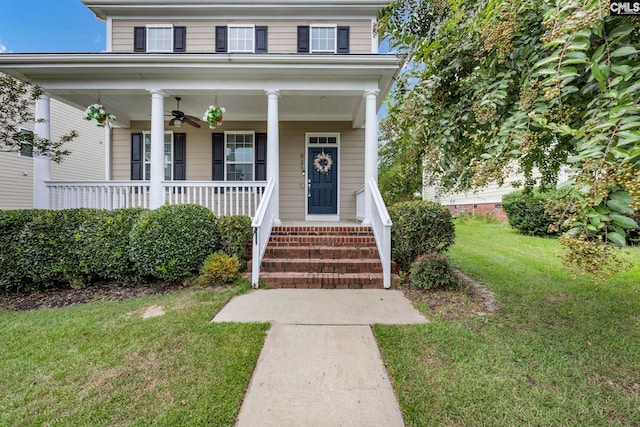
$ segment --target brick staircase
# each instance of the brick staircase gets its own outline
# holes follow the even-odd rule
[[[298,288],[359,289],[383,288],[383,278],[382,267],[373,233],[368,227],[358,226],[274,226],[261,266],[260,277],[262,284],[272,288]],[[400,279],[394,274],[391,279],[394,284]]]

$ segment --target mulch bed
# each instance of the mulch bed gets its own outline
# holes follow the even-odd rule
[[[19,293],[0,293],[0,310],[24,311],[42,308],[56,308],[95,301],[118,301],[147,295],[164,294],[184,288],[182,283],[161,282],[145,284],[134,286],[124,286],[119,282],[95,283],[85,288],[78,289],[70,288],[55,288],[23,294]]]

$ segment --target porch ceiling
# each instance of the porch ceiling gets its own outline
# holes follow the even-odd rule
[[[348,55],[342,56],[286,55],[137,54],[4,54],[0,55],[0,71],[40,84],[53,97],[82,109],[100,99],[105,106],[119,118],[117,124],[126,127],[131,120],[149,120],[151,107],[149,90],[160,89],[166,94],[165,107],[166,112],[176,108],[174,96],[181,96],[180,109],[189,115],[201,116],[207,106],[215,102],[227,109],[226,120],[266,120],[267,108],[265,89],[279,89],[281,94],[279,109],[280,120],[352,121],[355,127],[361,126],[364,120],[363,91],[379,89],[378,106],[382,103],[400,67],[400,61],[393,55]]]

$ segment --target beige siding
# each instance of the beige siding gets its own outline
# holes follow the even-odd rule
[[[340,132],[339,165],[340,193],[340,217],[344,220],[353,220],[355,216],[355,191],[364,184],[364,129],[352,129],[350,122],[280,122],[280,200],[281,220],[305,220],[306,177],[302,175],[301,162],[305,162],[305,132]],[[189,126],[183,126],[179,131],[187,133],[186,180],[211,180],[212,144],[211,130],[205,126],[199,129]],[[113,138],[113,163],[112,172],[114,180],[130,180],[130,132],[140,132],[150,129],[149,122],[132,122],[132,129],[114,129]],[[226,122],[218,131],[228,131],[249,130],[257,132],[266,132],[266,122]]]
[[[364,19],[352,20],[218,20],[130,20],[115,19],[112,25],[112,52],[133,52],[133,28],[137,26],[144,26],[148,24],[171,24],[175,26],[187,26],[187,52],[193,53],[204,52],[211,53],[215,51],[215,26],[235,24],[268,25],[268,53],[297,53],[297,25],[327,24],[350,27],[350,53],[358,54],[371,53],[371,47],[372,33],[371,20]]]
[[[82,119],[82,112],[58,101],[51,99],[51,140],[57,140],[62,135],[74,129],[79,133],[78,138],[66,146],[72,153],[59,164],[52,163],[52,179],[65,180],[104,180],[104,130]],[[33,159],[21,157],[15,152],[9,153],[0,153],[0,209],[28,209],[33,207]],[[33,131],[33,124],[25,127]]]

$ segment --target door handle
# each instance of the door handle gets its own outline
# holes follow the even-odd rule
[[[308,195],[307,195],[309,199],[311,196],[311,179],[310,181],[309,179],[307,188],[308,190]]]

